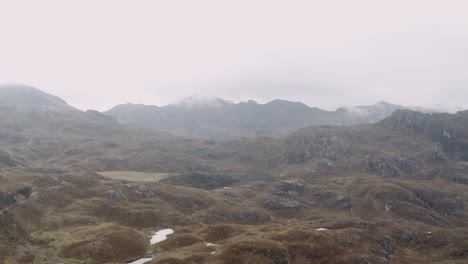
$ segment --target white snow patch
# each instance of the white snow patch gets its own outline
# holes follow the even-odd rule
[[[150,244],[153,245],[158,243],[167,239],[167,236],[174,233],[174,230],[172,229],[164,229],[155,233],[151,238]]]
[[[214,251],[210,253],[212,254],[212,255],[216,253],[216,251]]]
[[[428,234],[429,234],[433,233],[430,231],[425,232]]]
[[[206,242],[206,246],[219,246],[219,244],[207,243]]]
[[[315,230],[320,231],[328,230],[330,229],[324,228],[318,228]]]
[[[141,258],[141,259],[131,262],[127,263],[130,264],[142,264],[150,261],[154,258]]]
[[[225,187],[222,189],[229,190],[233,188],[230,187]]]

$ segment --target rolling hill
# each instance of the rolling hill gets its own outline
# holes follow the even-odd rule
[[[320,125],[303,128],[279,138],[268,137],[234,138],[221,141],[182,137],[135,124],[121,124],[113,117],[94,111],[51,111],[47,104],[33,109],[0,103],[0,262],[8,263],[127,263],[140,258],[150,259],[147,263],[273,263],[277,264],[332,263],[465,263],[468,251],[467,213],[468,189],[468,110],[453,114],[430,114],[402,109],[376,123],[347,126]],[[172,228],[175,232],[162,242],[152,245],[147,237],[164,228]],[[147,179],[148,175],[165,177]]]

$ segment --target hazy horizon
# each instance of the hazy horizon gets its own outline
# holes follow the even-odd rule
[[[83,110],[94,109],[102,111],[127,102],[162,106],[196,95],[202,98],[221,98],[236,102],[252,100],[262,103],[277,99],[301,102],[309,106],[330,110],[343,106],[371,105],[381,101],[407,106],[438,107],[453,111],[457,107],[468,109],[468,85],[468,1],[404,1],[380,2],[367,0],[351,1],[235,1],[172,1],[167,3],[151,1],[86,1],[70,2],[47,0],[43,1],[1,1],[0,6],[0,81],[26,84],[62,98],[71,105]]]

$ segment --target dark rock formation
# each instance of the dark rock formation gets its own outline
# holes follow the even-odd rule
[[[422,163],[421,162],[418,158],[411,156],[407,156],[402,154],[399,159],[398,162],[398,167],[402,170],[409,173],[413,173],[413,174],[418,172],[421,171],[422,167]]]
[[[79,149],[69,149],[65,151],[65,155],[70,156],[72,156],[80,154],[82,151]]]
[[[264,200],[261,204],[262,206],[271,210],[294,210],[292,211],[298,210],[302,208],[306,208],[306,206],[302,205],[298,201],[284,198],[280,197],[268,197],[268,199]]]
[[[124,199],[123,195],[122,194],[118,192],[113,190],[110,190],[106,192],[106,195],[110,197],[112,200],[119,201]]]
[[[456,183],[468,185],[468,178],[464,177],[454,177],[456,178],[452,178],[451,181]]]
[[[30,186],[26,186],[22,188],[17,190],[16,193],[22,195],[26,198],[30,198],[29,197],[31,193],[32,189]]]
[[[286,180],[275,184],[271,193],[278,196],[294,196],[298,194],[303,193],[306,189],[305,183],[303,181],[297,180]]]
[[[396,249],[395,241],[392,239],[390,235],[386,234],[383,236],[382,245],[387,253],[390,255],[394,253]]]
[[[399,176],[398,172],[394,166],[393,162],[390,158],[382,156],[376,156],[368,155],[363,163],[364,171],[371,173],[380,175],[386,178],[391,178]]]
[[[197,188],[206,189],[214,189],[232,185],[233,184],[239,182],[239,180],[236,176],[232,176],[227,174],[219,173],[212,173],[208,172],[204,173],[200,172],[189,173],[180,175],[172,176],[168,178],[162,180],[159,182],[166,183],[176,185],[189,186]]]
[[[335,204],[337,205],[341,205],[345,203],[348,199],[345,197],[341,195],[337,197]]]
[[[5,206],[10,207],[16,204],[16,200],[14,196],[10,194],[6,193],[2,194],[2,201]]]
[[[321,188],[316,186],[315,185],[312,189],[314,197],[319,200],[324,200],[329,198],[333,196],[333,193],[330,191],[326,189]]]
[[[405,127],[411,131],[415,133],[419,133],[423,132],[426,128],[428,123],[427,118],[430,114],[424,114],[416,111],[406,110],[397,110],[388,118],[382,120],[382,123],[387,126],[394,127],[401,127],[401,126]]]
[[[404,239],[409,242],[416,242],[419,238],[418,234],[413,232],[407,231],[403,236]]]

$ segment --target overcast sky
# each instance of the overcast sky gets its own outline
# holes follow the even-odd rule
[[[0,0],[0,82],[15,82],[28,84],[63,98],[72,105],[82,109],[106,110],[117,104],[128,102],[163,105],[194,95],[211,98],[219,97],[236,101],[252,99],[262,102],[277,98],[304,102],[309,105],[330,109],[343,105],[359,105],[372,104],[382,100],[405,105],[455,105],[468,108],[468,1],[440,0],[372,0],[366,1],[354,0],[332,1],[216,0],[160,1],[76,0],[38,1]]]

